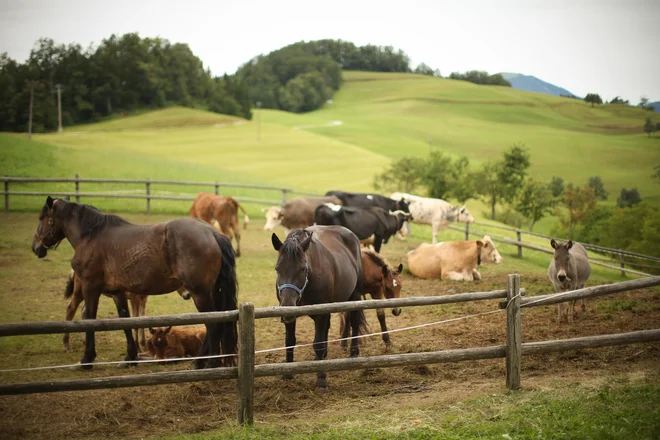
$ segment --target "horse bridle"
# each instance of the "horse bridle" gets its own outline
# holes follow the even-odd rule
[[[307,260],[305,263],[305,281],[302,288],[299,288],[293,284],[287,283],[277,286],[278,293],[278,297],[280,296],[282,291],[286,288],[290,288],[294,290],[299,294],[299,299],[298,297],[297,304],[298,304],[302,298],[303,293],[308,284],[309,280],[309,268]]]
[[[52,217],[49,217],[48,222],[48,230],[47,234],[42,237],[38,233],[38,228],[35,232],[35,236],[39,239],[40,243],[45,249],[50,250],[56,250],[59,245],[63,239],[57,240],[54,234],[54,221]],[[55,244],[49,246],[45,244],[43,240],[48,237],[52,237],[56,241]]]

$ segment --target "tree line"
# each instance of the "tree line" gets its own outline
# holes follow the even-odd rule
[[[427,157],[404,157],[395,161],[382,173],[375,176],[374,187],[385,192],[402,191],[407,193],[424,192],[431,198],[454,199],[463,204],[472,199],[480,199],[489,206],[488,217],[519,228],[524,225],[532,231],[537,222],[549,215],[555,215],[559,221],[552,234],[580,241],[653,255],[660,256],[660,208],[644,202],[637,188],[622,188],[616,201],[616,206],[605,205],[599,202],[607,200],[609,195],[600,176],[591,176],[583,186],[567,183],[560,177],[555,176],[549,181],[543,181],[529,175],[531,156],[528,149],[522,144],[515,144],[503,152],[498,160],[485,163],[477,170],[471,169],[469,159],[465,156],[453,159],[439,150],[430,151]],[[660,164],[654,168],[653,178],[660,184]]]
[[[507,80],[500,74],[495,74],[489,75],[488,72],[482,71],[473,70],[464,73],[452,72],[449,77],[451,79],[467,81],[477,84],[486,85],[495,85],[502,86],[511,87],[511,83]]]
[[[121,36],[113,35],[103,40],[99,46],[84,49],[78,44],[56,44],[52,39],[44,38],[37,41],[26,62],[20,63],[8,57],[6,53],[0,55],[0,131],[27,131],[30,97],[33,92],[33,131],[40,132],[58,128],[56,85],[61,85],[62,116],[63,126],[100,120],[114,113],[144,108],[156,108],[174,104],[205,109],[215,112],[251,118],[251,107],[247,85],[234,76],[213,77],[187,44],[173,43],[161,38],[141,38],[137,33],[129,33]]]

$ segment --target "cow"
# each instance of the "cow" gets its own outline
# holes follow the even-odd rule
[[[566,243],[559,243],[552,239],[551,246],[554,250],[554,257],[551,261],[548,268],[548,276],[554,287],[556,293],[564,292],[583,288],[590,275],[590,265],[588,256],[584,247],[579,243],[575,243],[570,240]],[[558,318],[557,322],[561,323],[564,317],[568,323],[572,323],[573,319],[576,314],[575,307],[576,301],[572,301],[570,313],[567,306],[565,311],[563,311],[563,303],[558,303]],[[581,308],[582,312],[586,311],[586,307],[583,299],[581,299]]]
[[[275,206],[262,209],[262,212],[266,212],[266,223],[264,227],[264,231],[273,231],[277,226],[282,225],[285,229],[287,236],[290,230],[299,228],[303,229],[310,226],[314,225],[314,212],[317,207],[325,203],[331,203],[341,205],[341,200],[332,196],[317,198],[294,198],[287,202],[281,207]]]
[[[243,208],[234,198],[226,196],[219,196],[214,194],[204,193],[200,193],[194,201],[188,214],[192,217],[201,219],[215,227],[221,233],[226,236],[231,240],[235,237],[236,241],[236,256],[240,257],[240,230],[238,216],[239,209],[244,213],[244,227],[246,230],[249,220],[249,218]]]
[[[374,251],[380,252],[381,245],[388,242],[390,237],[396,234],[402,227],[405,222],[410,218],[410,214],[401,211],[389,212],[382,208],[378,207],[363,208],[347,207],[330,203],[326,203],[317,207],[315,211],[314,220],[317,225],[336,225],[343,226],[350,230],[361,240],[365,240],[374,235]]]
[[[435,244],[424,243],[414,250],[408,253],[408,266],[412,274],[421,278],[440,278],[444,280],[462,280],[469,281],[481,279],[481,275],[477,269],[480,264],[485,263],[500,264],[503,260],[490,237],[486,235],[482,240],[443,242]]]
[[[196,356],[200,353],[206,333],[205,327],[174,328],[170,326],[166,328],[148,328],[151,334],[151,338],[147,340],[147,347],[150,354],[154,359],[181,358],[188,356]]]
[[[343,206],[362,208],[379,207],[387,211],[402,211],[406,213],[410,213],[407,201],[404,199],[395,200],[378,194],[360,193],[353,193],[333,190],[327,192],[325,196],[335,196],[341,200]]]
[[[410,212],[414,218],[413,223],[422,224],[427,224],[432,226],[432,243],[436,245],[437,239],[438,231],[447,228],[450,222],[455,221],[467,223],[472,223],[475,221],[474,217],[470,214],[465,205],[458,207],[451,204],[441,199],[429,198],[421,197],[408,194],[395,192],[390,197],[397,200],[404,200],[408,202]]]

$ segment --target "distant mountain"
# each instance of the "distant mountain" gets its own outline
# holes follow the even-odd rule
[[[541,80],[533,76],[516,73],[500,73],[504,78],[511,83],[512,87],[516,89],[559,96],[562,95],[574,96],[572,93],[562,88]]]
[[[647,105],[649,105],[654,107],[654,111],[660,113],[660,101],[656,101],[658,102],[652,102]]]

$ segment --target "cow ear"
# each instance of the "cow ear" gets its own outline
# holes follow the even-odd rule
[[[280,219],[284,217],[283,211],[281,208],[278,214],[278,219]]]
[[[304,252],[306,252],[308,249],[310,245],[313,233],[311,232],[310,232],[307,238],[301,242],[301,246]]]
[[[556,243],[555,239],[551,239],[551,243],[550,241],[551,246],[553,249],[557,249],[557,241]]]
[[[152,335],[155,334],[156,330],[150,327],[148,329],[149,331]]]
[[[274,249],[279,252],[280,249],[282,245],[282,243],[278,236],[274,233],[273,233],[271,237],[271,239]]]
[[[46,202],[47,207],[50,209],[52,209],[54,201],[55,200],[51,198],[53,197],[48,196]]]
[[[478,248],[480,248],[484,247],[484,242],[480,240],[477,240],[476,243]]]
[[[569,251],[572,248],[573,244],[573,243],[570,239],[566,245],[566,247]]]
[[[403,269],[403,264],[399,264],[399,266],[397,268],[397,272],[398,274],[402,273]]]
[[[166,334],[170,332],[172,328],[172,326],[169,326],[165,331]]]

